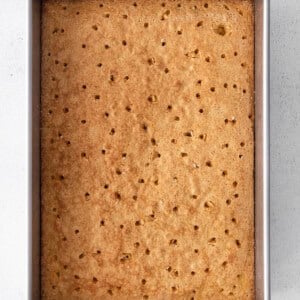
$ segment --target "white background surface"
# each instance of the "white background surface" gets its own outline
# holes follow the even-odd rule
[[[300,0],[271,0],[271,274],[272,300],[300,300]]]
[[[300,0],[271,0],[271,272],[272,288],[271,295],[273,300],[295,300],[300,299]],[[27,299],[28,246],[27,242],[28,228],[28,206],[27,199],[28,167],[27,163],[28,151],[27,145],[28,123],[27,114],[28,110],[26,82],[27,31],[27,0],[0,0],[1,5],[0,16],[0,35],[1,39],[0,52],[0,201],[0,299]]]
[[[26,0],[0,0],[1,7],[0,12],[0,107],[0,299],[9,300],[27,299],[28,273],[28,218],[28,167],[27,163],[28,153],[28,101],[25,76],[26,67],[27,25],[27,17]]]

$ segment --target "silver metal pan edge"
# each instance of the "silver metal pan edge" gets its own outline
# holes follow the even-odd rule
[[[269,252],[269,0],[255,0],[255,294],[257,300],[266,300],[270,299],[270,281]]]

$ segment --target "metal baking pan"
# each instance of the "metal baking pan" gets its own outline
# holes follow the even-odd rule
[[[266,300],[270,299],[269,261],[269,0],[254,0],[255,6],[255,298],[258,300]],[[31,148],[31,187],[30,208],[31,214],[30,235],[29,237],[31,246],[28,258],[30,267],[29,282],[29,299],[40,299],[40,182],[40,77],[40,24],[41,4],[42,0],[30,0],[28,13],[29,17],[29,50],[30,55],[29,59],[30,65],[28,77],[31,121],[31,137],[32,141]]]

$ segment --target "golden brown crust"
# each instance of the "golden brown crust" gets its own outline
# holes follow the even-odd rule
[[[168,299],[253,299],[254,272],[253,173],[253,22],[252,1],[216,0],[198,1],[120,1],[46,0],[43,5],[42,41],[42,294],[44,299]]]

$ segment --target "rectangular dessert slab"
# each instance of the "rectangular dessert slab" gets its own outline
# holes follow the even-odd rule
[[[255,220],[255,299],[270,299],[269,290],[269,1],[265,0],[255,0],[254,8],[255,22],[255,81],[254,85],[255,105]],[[28,46],[30,49],[30,56],[28,59],[31,66],[28,76],[29,95],[28,96],[29,113],[31,114],[32,127],[28,137],[32,139],[31,176],[32,180],[30,205],[32,213],[31,217],[32,221],[30,238],[32,247],[30,253],[28,253],[28,260],[31,267],[29,276],[30,288],[30,293],[29,298],[34,299],[40,299],[41,295],[40,260],[40,245],[41,241],[40,236],[40,223],[41,181],[40,162],[41,156],[40,151],[41,147],[40,142],[40,97],[41,91],[40,87],[41,83],[40,71],[41,59],[41,1],[37,0],[32,0],[28,10],[29,18],[28,29],[30,33],[30,42]]]

